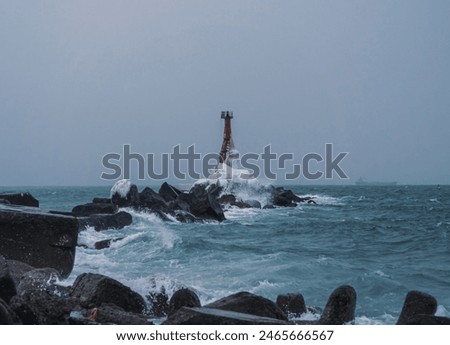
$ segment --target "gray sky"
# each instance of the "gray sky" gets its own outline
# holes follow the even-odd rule
[[[101,158],[108,152],[122,152],[122,144],[130,144],[133,151],[144,154],[170,152],[177,143],[184,149],[193,143],[201,154],[219,151],[222,135],[221,110],[234,110],[234,140],[241,152],[260,152],[267,143],[278,153],[293,152],[299,161],[308,152],[324,153],[325,143],[333,143],[335,152],[350,152],[341,165],[349,176],[349,181],[334,179],[332,183],[351,183],[362,175],[368,180],[394,180],[407,184],[450,183],[450,2],[446,0],[362,1],[249,1],[167,1],[6,1],[0,0],[0,185],[93,185],[101,183]]]

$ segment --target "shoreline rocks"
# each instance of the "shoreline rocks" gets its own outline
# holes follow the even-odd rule
[[[71,272],[74,264],[75,252],[78,236],[78,221],[73,217],[51,214],[43,212],[38,209],[24,208],[17,206],[9,206],[6,208],[0,208],[0,255],[2,255],[7,259],[17,260],[28,264],[34,267],[52,267],[59,271],[62,276],[67,277]]]

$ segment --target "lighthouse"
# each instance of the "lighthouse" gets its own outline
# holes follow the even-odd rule
[[[223,140],[219,157],[219,163],[224,164],[231,166],[232,160],[234,158],[238,158],[240,153],[235,149],[232,137],[231,123],[231,119],[233,119],[233,111],[221,111],[221,119],[224,119],[224,131]]]

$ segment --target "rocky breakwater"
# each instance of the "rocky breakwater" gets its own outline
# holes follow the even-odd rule
[[[11,195],[0,195],[0,199],[9,201],[0,203],[0,254],[8,259],[22,262],[38,268],[45,267],[51,267],[55,269],[63,276],[67,276],[71,273],[74,263],[78,234],[78,223],[75,217],[45,212],[39,209],[37,200],[27,193]]]

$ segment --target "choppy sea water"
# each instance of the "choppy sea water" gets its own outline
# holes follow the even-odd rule
[[[82,272],[94,272],[111,276],[144,295],[164,287],[169,295],[181,287],[188,287],[195,290],[204,304],[239,291],[247,291],[275,300],[279,293],[302,292],[307,305],[323,307],[332,291],[341,284],[351,284],[358,293],[356,324],[394,324],[400,312],[406,293],[411,290],[418,290],[432,294],[438,301],[438,315],[450,317],[450,186],[312,186],[288,186],[299,195],[316,197],[317,205],[301,205],[295,208],[259,209],[228,209],[224,223],[188,224],[162,221],[155,215],[128,210],[133,216],[133,224],[123,229],[100,232],[88,229],[80,234],[79,243],[85,246],[77,249],[75,267],[67,283],[71,282]],[[10,191],[29,191],[40,200],[42,209],[70,211],[75,205],[90,202],[94,196],[109,197],[109,187],[34,187],[2,189]],[[109,238],[123,238],[106,249],[94,250],[94,242]],[[314,318],[311,314],[303,318]]]

